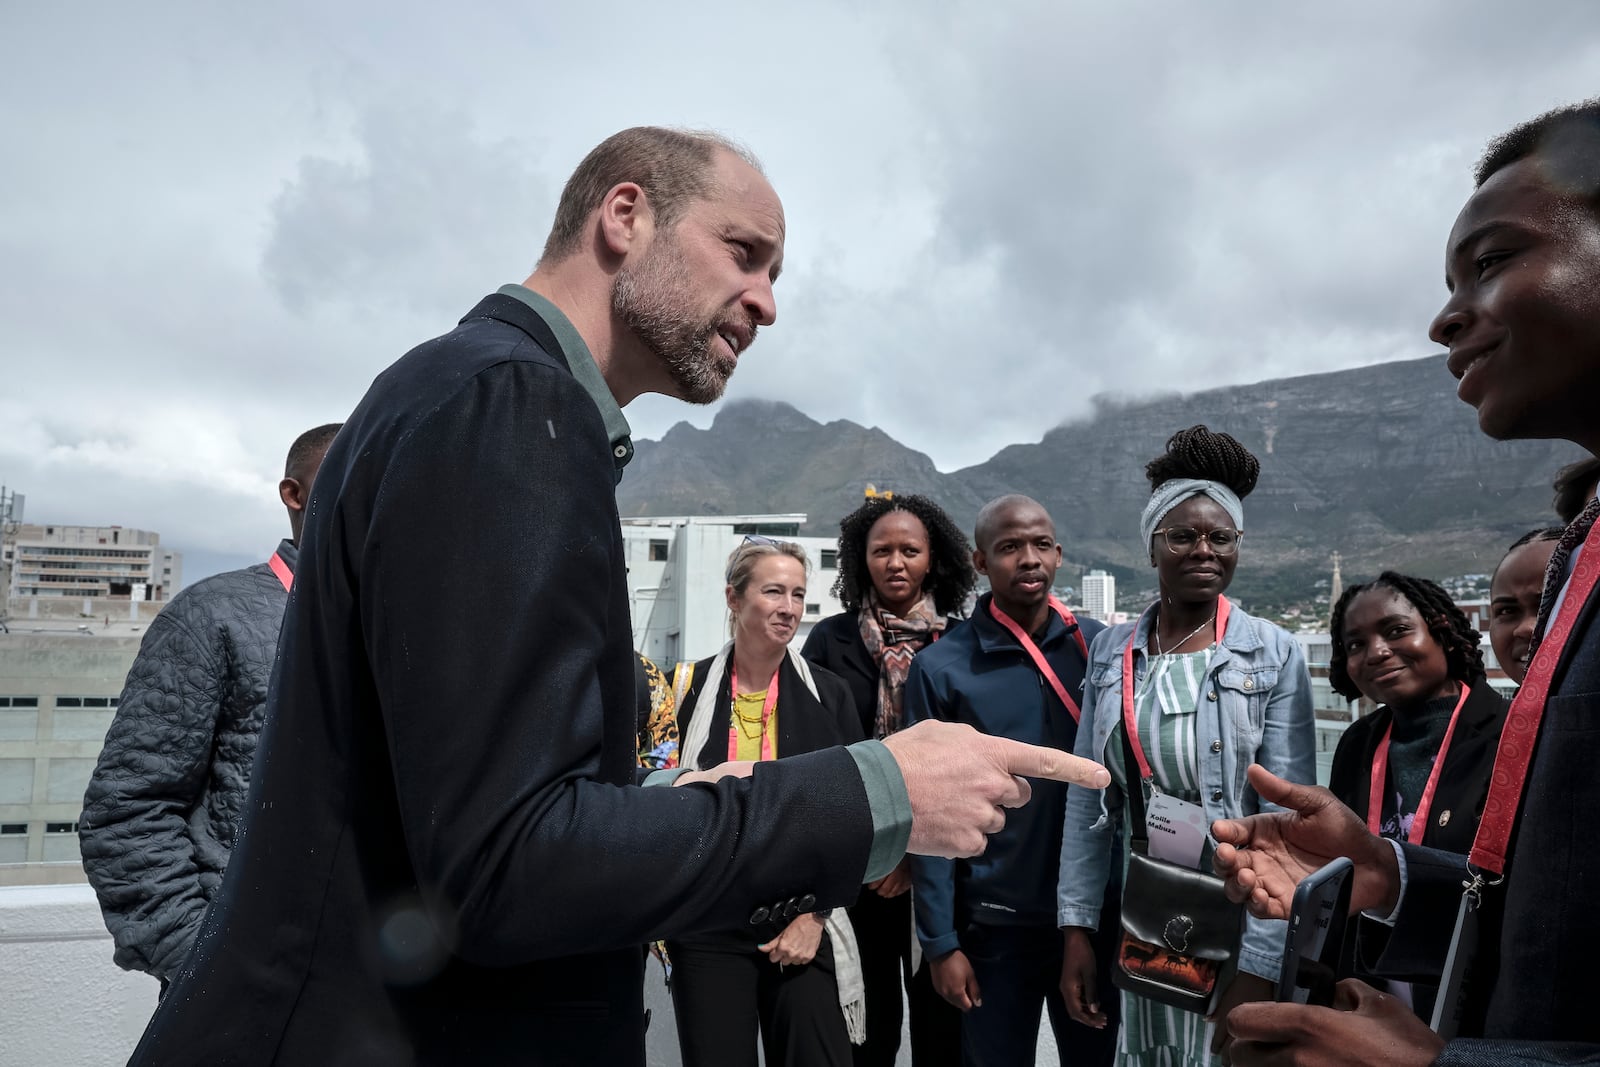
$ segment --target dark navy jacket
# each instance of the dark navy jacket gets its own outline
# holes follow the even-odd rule
[[[939,957],[959,947],[959,931],[969,923],[1055,927],[1057,870],[1067,786],[1034,779],[1032,800],[1022,808],[1008,811],[1006,828],[991,837],[984,855],[965,861],[912,857],[917,934],[928,955]],[[990,615],[991,594],[983,595],[970,618],[914,658],[905,690],[904,716],[907,724],[929,718],[969,724],[981,732],[1070,751],[1076,738],[1076,723],[1015,638]],[[1073,631],[1052,611],[1040,648],[1070,695],[1080,701],[1087,661]],[[1078,625],[1087,644],[1104,628],[1098,621],[1082,618]]]

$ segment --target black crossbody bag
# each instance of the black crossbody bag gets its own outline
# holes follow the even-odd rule
[[[1121,909],[1121,931],[1112,978],[1117,988],[1186,1011],[1208,1015],[1236,969],[1242,932],[1243,906],[1227,899],[1221,877],[1150,857],[1143,784],[1126,728],[1122,741],[1129,782],[1125,811],[1130,817],[1131,846]]]

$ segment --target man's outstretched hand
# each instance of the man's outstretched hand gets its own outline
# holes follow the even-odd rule
[[[1424,1067],[1435,1060],[1444,1044],[1406,1004],[1357,980],[1340,981],[1332,1008],[1286,1003],[1247,1003],[1234,1008],[1224,1021],[1233,1041],[1228,1056],[1235,1067],[1368,1067],[1379,1063],[1388,1067]]]
[[[1392,845],[1370,832],[1363,819],[1324,788],[1290,783],[1253,764],[1247,771],[1249,782],[1263,800],[1288,810],[1213,822],[1212,833],[1219,843],[1213,860],[1216,873],[1225,879],[1229,898],[1244,903],[1250,912],[1262,918],[1288,919],[1296,886],[1305,877],[1341,855],[1353,861],[1351,911],[1392,911],[1399,897],[1399,869]]]
[[[1028,801],[1032,791],[1025,778],[1042,778],[1099,789],[1110,783],[1109,773],[1100,765],[1059,750],[981,734],[970,726],[929,720],[892,734],[884,742],[898,763],[912,805],[913,821],[908,853],[957,859],[982,854],[989,836],[1005,825],[1004,809],[1020,807]]]

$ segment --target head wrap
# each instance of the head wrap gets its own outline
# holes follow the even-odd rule
[[[1139,518],[1143,544],[1148,551],[1154,533],[1166,515],[1183,502],[1197,495],[1207,495],[1227,512],[1236,529],[1243,530],[1243,516],[1242,503],[1238,496],[1226,486],[1216,481],[1196,479],[1171,479],[1157,486]]]

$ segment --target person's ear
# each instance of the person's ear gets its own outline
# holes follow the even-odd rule
[[[600,235],[610,253],[620,257],[637,247],[639,241],[653,230],[653,215],[644,191],[637,183],[623,181],[609,191],[598,209]]]
[[[285,476],[279,483],[280,501],[292,512],[304,512],[309,502],[309,492],[297,479]]]

